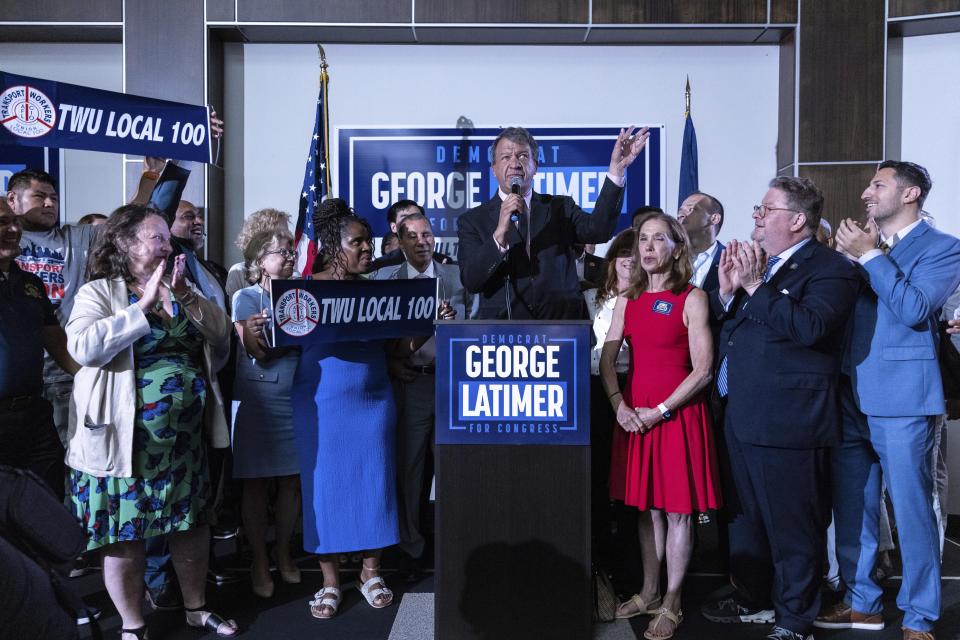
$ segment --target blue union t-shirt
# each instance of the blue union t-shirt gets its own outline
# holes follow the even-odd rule
[[[28,395],[40,395],[42,389],[44,357],[42,333],[47,326],[59,325],[54,308],[46,294],[43,281],[35,275],[24,272],[12,261],[9,273],[0,275],[0,399]]]

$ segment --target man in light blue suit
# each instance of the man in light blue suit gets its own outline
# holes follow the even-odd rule
[[[960,240],[931,228],[919,215],[932,183],[925,168],[909,162],[888,161],[881,164],[862,197],[869,222],[862,228],[851,220],[842,221],[836,238],[839,249],[860,263],[865,281],[850,324],[843,365],[849,376],[848,395],[844,402],[844,443],[834,449],[832,469],[838,557],[842,577],[848,588],[843,601],[821,612],[814,626],[825,628],[883,629],[881,589],[870,577],[876,557],[881,471],[894,506],[903,560],[903,579],[896,603],[903,612],[903,639],[934,640],[934,623],[941,613],[939,539],[933,505],[931,458],[936,417],[946,411],[937,356],[939,310],[960,283]]]

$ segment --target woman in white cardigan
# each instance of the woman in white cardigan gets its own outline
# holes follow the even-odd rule
[[[236,623],[205,610],[205,580],[210,532],[207,523],[209,484],[202,430],[204,407],[219,398],[208,366],[216,354],[229,348],[229,320],[222,310],[192,290],[184,278],[184,256],[178,256],[168,277],[163,274],[171,250],[167,223],[155,210],[130,204],[113,212],[90,256],[88,282],[78,292],[66,330],[69,352],[82,367],[75,377],[67,444],[68,490],[73,508],[90,535],[88,549],[102,549],[104,584],[123,621],[121,640],[141,640],[147,636],[141,605],[143,599],[144,538],[168,534],[170,550],[184,598],[187,624],[227,637],[239,633]],[[226,433],[210,433],[210,439],[217,447],[227,444]],[[221,431],[225,424],[212,422],[214,431]]]

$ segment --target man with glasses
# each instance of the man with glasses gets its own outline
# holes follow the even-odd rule
[[[399,548],[405,553],[400,559],[403,579],[414,583],[419,577],[419,563],[424,553],[426,541],[420,515],[425,484],[426,461],[433,449],[435,417],[435,383],[436,339],[432,337],[416,351],[404,359],[391,361],[390,372],[397,394],[397,471],[400,536]],[[435,239],[429,219],[423,213],[413,213],[402,218],[397,229],[404,262],[399,265],[385,267],[374,274],[374,279],[403,279],[436,278],[440,297],[438,315],[440,319],[464,318],[466,301],[458,265],[441,264],[434,256]]]
[[[853,402],[845,403],[843,445],[833,452],[833,483],[837,549],[841,576],[848,589],[843,601],[821,613],[815,626],[826,628],[883,629],[881,590],[870,575],[876,560],[882,475],[893,504],[903,562],[903,578],[896,605],[903,610],[903,639],[932,640],[941,605],[939,533],[934,510],[932,458],[937,417],[946,411],[938,359],[938,313],[960,282],[960,240],[933,228],[921,218],[922,206],[932,184],[927,170],[911,162],[887,161],[882,163],[861,197],[868,221],[865,226],[848,219],[839,224],[836,239],[838,248],[856,260],[867,283],[857,301],[844,360]]]
[[[720,622],[769,622],[773,608],[775,623],[768,640],[807,640],[820,605],[820,582],[824,543],[825,468],[827,447],[838,443],[840,424],[836,390],[845,325],[856,298],[860,279],[849,261],[814,240],[823,204],[823,195],[808,178],[781,177],[773,179],[761,203],[754,208],[753,244],[731,240],[720,256],[718,302],[723,304],[728,318],[722,329],[716,382],[718,395],[725,399],[724,431],[740,509],[729,527],[731,576],[736,592],[729,598],[704,605],[702,612],[708,619]]]

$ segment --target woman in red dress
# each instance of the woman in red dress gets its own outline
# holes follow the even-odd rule
[[[600,371],[610,403],[626,436],[613,445],[627,448],[612,455],[611,490],[620,486],[625,503],[640,509],[639,530],[644,577],[642,591],[618,607],[617,618],[654,615],[644,635],[649,640],[671,638],[682,619],[681,588],[692,551],[692,514],[718,508],[721,504],[715,451],[704,391],[712,371],[712,338],[708,323],[709,308],[706,294],[688,283],[692,272],[687,235],[676,220],[662,213],[648,217],[638,229],[634,275],[626,295],[618,300],[601,357]],[[631,362],[625,389],[620,390],[613,365],[623,339],[629,342]],[[660,569],[666,558],[667,591],[660,596]]]

